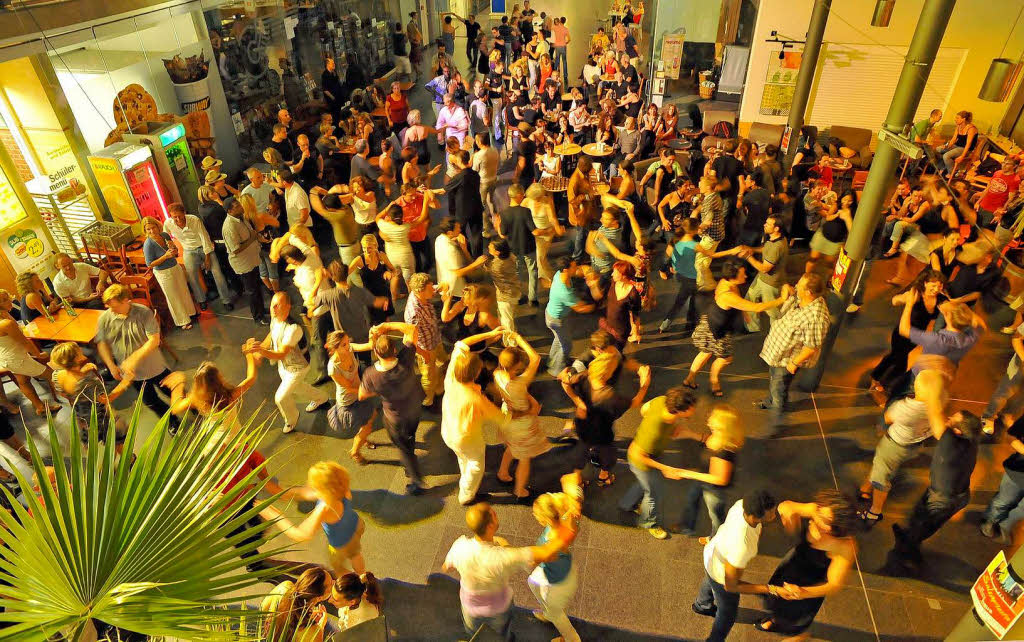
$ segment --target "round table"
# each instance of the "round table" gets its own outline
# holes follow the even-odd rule
[[[688,138],[695,138],[700,136],[702,132],[701,130],[691,129],[684,129],[680,132]]]
[[[599,158],[607,157],[613,155],[614,152],[612,146],[608,145],[604,145],[604,150],[600,150],[597,143],[591,143],[583,146],[582,150],[586,155]]]
[[[583,149],[580,145],[573,143],[568,143],[566,144],[558,145],[554,147],[554,151],[557,155],[564,156],[570,156],[579,154]]]
[[[615,82],[615,75],[613,74],[605,74],[601,75],[600,80],[606,82]]]
[[[692,148],[692,144],[689,140],[677,138],[669,141],[666,144],[668,147],[674,150],[688,150]]]

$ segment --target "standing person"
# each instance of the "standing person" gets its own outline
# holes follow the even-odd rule
[[[553,562],[572,542],[576,532],[560,532],[540,546],[512,548],[505,539],[496,535],[499,525],[497,514],[489,504],[482,502],[467,508],[466,523],[473,536],[462,536],[454,542],[445,559],[443,570],[458,570],[460,577],[460,602],[464,626],[467,636],[473,636],[481,626],[486,626],[508,640],[512,639],[511,630],[513,590],[510,584],[512,574],[521,570],[530,570],[540,562]]]
[[[445,217],[438,226],[439,233],[435,240],[435,247],[434,251],[438,284],[446,288],[450,297],[462,298],[465,285],[464,275],[472,271],[467,266],[469,256],[465,237],[461,232],[461,227],[458,222],[449,217]]]
[[[474,14],[469,14],[466,19],[454,14],[449,14],[464,23],[466,30],[466,52],[469,69],[473,70],[477,65],[479,55],[478,40],[482,29],[481,24],[477,22]]]
[[[581,267],[576,261],[562,257],[560,269],[554,274],[545,313],[545,322],[554,337],[548,355],[548,373],[557,378],[565,367],[568,354],[572,345],[572,338],[564,324],[571,310],[584,315],[595,310],[595,305],[581,300],[576,293],[574,287],[574,279],[583,273],[592,292],[599,299],[600,286],[598,277],[587,268]]]
[[[371,400],[363,401],[358,400],[358,391],[360,383],[359,363],[355,356],[349,335],[343,330],[334,330],[327,335],[325,345],[326,350],[329,355],[328,372],[335,385],[336,391],[336,403],[328,411],[328,423],[334,431],[348,434],[354,432],[355,436],[350,451],[351,458],[362,466],[368,463],[361,451],[371,433],[376,411],[375,406]],[[369,343],[362,343],[360,350],[369,349]]]
[[[341,81],[336,70],[336,63],[333,57],[326,57],[324,70],[321,75],[321,86],[329,111],[336,120],[340,117],[341,106],[344,104],[346,98]]]
[[[412,325],[415,329],[416,360],[419,368],[424,396],[421,404],[426,407],[432,406],[438,395],[442,394],[444,389],[440,369],[445,357],[442,344],[438,316],[433,304],[434,297],[441,290],[432,281],[429,275],[424,273],[417,273],[410,279],[409,288],[410,293],[404,313],[405,323]]]
[[[330,565],[335,574],[343,574],[351,570],[362,575],[366,570],[361,545],[361,538],[365,530],[365,524],[353,506],[350,477],[348,471],[338,463],[331,461],[318,461],[307,470],[307,486],[290,489],[293,497],[316,502],[315,507],[301,523],[295,525],[273,506],[269,506],[260,513],[266,519],[274,521],[274,525],[287,537],[295,542],[305,542],[311,540],[318,530],[322,530],[326,537]]]
[[[702,463],[707,463],[707,473],[683,468],[675,472],[671,478],[693,480],[686,494],[678,531],[690,535],[695,532],[699,502],[703,499],[709,515],[712,537],[716,533],[725,518],[726,508],[726,491],[732,484],[737,456],[744,443],[743,427],[738,414],[734,408],[724,405],[717,405],[709,412],[707,423],[710,434],[701,437],[703,447],[700,457]],[[706,543],[708,537],[701,537],[701,543]]]
[[[54,264],[58,271],[52,278],[54,292],[76,307],[83,307],[91,309],[102,309],[102,294],[110,279],[110,275],[107,271],[83,262],[75,262],[71,257],[64,253],[57,253],[54,258]],[[91,278],[97,278],[96,286],[91,286]]]
[[[402,131],[407,127],[407,118],[410,110],[410,106],[407,98],[401,88],[401,84],[397,81],[391,83],[391,91],[385,99],[385,114],[387,118],[389,128],[394,135],[400,136]]]
[[[410,19],[406,28],[407,36],[410,46],[410,61],[415,75],[414,80],[418,80],[420,76],[420,66],[423,56],[423,36],[418,23],[418,12],[413,11],[409,13]]]
[[[471,166],[471,157],[468,151],[463,150],[452,155],[451,160],[458,171],[443,189],[449,200],[449,215],[459,222],[466,237],[470,255],[475,258],[483,254],[483,227],[484,207],[481,195],[481,177]]]
[[[244,291],[244,297],[248,300],[253,321],[261,325],[268,325],[261,286],[260,271],[261,260],[259,238],[257,233],[243,217],[243,206],[233,199],[229,205],[222,227],[222,234],[231,268],[240,278]]]
[[[396,76],[408,80],[413,79],[413,67],[411,61],[407,37],[403,30],[401,22],[397,21],[394,24],[394,30],[391,36],[391,40],[396,72]],[[415,77],[418,78],[418,66]]]
[[[788,398],[790,387],[798,369],[813,367],[819,358],[822,344],[831,324],[830,314],[824,297],[825,283],[821,276],[813,273],[803,275],[797,283],[795,296],[789,298],[782,307],[780,317],[772,324],[764,342],[760,356],[769,367],[769,397],[757,404],[762,409],[772,409],[772,426],[775,431],[780,427]]]
[[[361,344],[368,342],[371,317],[377,311],[387,311],[390,301],[387,296],[374,296],[364,288],[349,281],[349,268],[338,261],[332,261],[325,270],[325,276],[312,301],[313,307],[326,306],[330,312],[334,328],[344,330],[351,340]],[[364,361],[369,365],[369,358]]]
[[[620,260],[613,264],[611,272],[611,281],[605,297],[605,314],[599,321],[599,327],[611,335],[617,348],[622,351],[629,342],[640,344],[640,326],[639,315],[641,307],[641,295],[638,289],[635,269],[630,263]]]
[[[554,18],[552,29],[553,43],[552,47],[553,51],[553,62],[555,69],[560,69],[564,78],[568,78],[567,46],[571,41],[571,36],[568,29],[565,25],[566,21],[566,17]]]
[[[184,266],[193,297],[203,311],[207,309],[207,289],[201,277],[203,270],[212,271],[221,302],[229,302],[233,296],[219,261],[215,254],[214,244],[201,220],[196,216],[186,214],[184,206],[178,203],[173,203],[167,208],[170,215],[164,223],[164,231],[173,239],[181,244],[184,254]]]
[[[782,286],[786,283],[786,263],[789,252],[789,244],[782,231],[780,217],[771,214],[765,221],[763,227],[766,238],[762,246],[758,249],[740,253],[739,256],[746,259],[747,263],[758,272],[745,297],[747,300],[758,303],[780,298]],[[761,327],[760,313],[752,312],[746,315],[745,325],[748,332],[755,333],[760,331]],[[781,313],[779,308],[769,308],[766,312],[770,324],[779,318]],[[754,255],[760,253],[760,260]]]
[[[725,208],[722,197],[718,189],[719,184],[715,178],[710,176],[704,176],[699,181],[699,189],[702,196],[700,208],[700,224],[699,231],[702,236],[699,246],[705,251],[699,252],[695,260],[695,266],[697,274],[697,289],[704,291],[715,289],[715,282],[710,269],[710,265],[713,254],[725,236],[726,227],[725,220]]]
[[[334,240],[338,247],[340,259],[347,264],[359,256],[359,225],[356,221],[352,207],[343,203],[340,195],[348,192],[348,186],[342,185],[333,188],[334,192],[318,186],[313,187],[309,192],[310,202],[314,211],[330,224]],[[352,197],[353,204],[357,197]]]
[[[203,417],[217,416],[220,420],[222,430],[233,432],[242,424],[238,419],[238,414],[241,409],[241,400],[244,395],[255,383],[257,374],[257,358],[251,354],[245,354],[246,368],[246,376],[237,386],[227,382],[217,365],[210,361],[203,361],[195,372],[191,389],[185,392],[185,375],[181,372],[175,372],[165,378],[163,385],[170,387],[172,392],[171,414],[182,416],[191,409]]]
[[[496,183],[500,160],[499,153],[490,143],[490,137],[487,131],[475,134],[477,150],[472,156],[471,167],[480,176],[480,190],[481,200],[485,206],[483,225],[483,235],[490,238],[495,234],[493,223],[493,218],[497,213],[497,208],[495,200]]]
[[[435,129],[444,132],[444,136],[457,139],[460,148],[466,148],[465,140],[470,130],[470,120],[466,109],[455,101],[452,93],[448,92],[443,95],[443,105],[437,115]]]
[[[741,594],[776,594],[778,588],[765,584],[754,584],[742,581],[743,572],[751,560],[756,557],[763,524],[772,522],[778,517],[777,502],[771,494],[762,489],[750,492],[732,506],[720,528],[704,547],[703,554],[705,576],[692,607],[697,614],[715,618],[707,642],[724,642],[736,620]]]
[[[312,385],[316,386],[327,381],[327,355],[324,348],[326,337],[333,327],[333,321],[328,307],[322,304],[317,305],[314,300],[325,277],[322,263],[317,253],[312,248],[305,252],[292,245],[287,245],[280,251],[287,264],[287,269],[294,271],[293,282],[300,295],[305,311],[302,319],[309,330],[310,345],[309,349],[311,360],[310,369],[315,378]]]
[[[130,291],[120,284],[113,284],[104,291],[103,300],[107,309],[99,316],[96,339],[98,352],[114,379],[118,381],[122,380],[122,372],[127,372],[133,381],[132,385],[141,395],[142,402],[159,417],[163,417],[169,410],[169,406],[158,393],[159,382],[170,372],[160,348],[161,338],[159,325],[154,311],[140,304],[132,303]],[[170,419],[169,429],[176,430],[178,421],[173,415]]]
[[[501,337],[504,331],[500,328],[471,336],[455,343],[445,377],[440,430],[443,441],[456,455],[460,472],[458,500],[464,506],[487,498],[478,492],[484,473],[485,448],[484,423],[498,424],[503,416],[500,410],[483,392],[477,381],[483,367],[483,362],[473,350],[475,344]]]
[[[577,583],[577,570],[567,546],[565,551],[560,551],[554,561],[541,563],[529,576],[528,585],[543,608],[532,613],[539,621],[550,622],[559,633],[561,642],[580,642],[581,638],[565,613],[566,607],[576,593]],[[562,478],[563,491],[559,493],[546,493],[538,497],[533,504],[533,516],[544,529],[537,541],[536,546],[542,546],[555,539],[573,541],[578,532],[583,498],[582,489],[570,475]]]
[[[513,184],[508,187],[509,207],[500,214],[500,222],[499,235],[508,241],[513,254],[524,263],[527,274],[529,302],[535,307],[539,307],[537,287],[538,273],[536,257],[536,244],[535,237],[543,233],[535,224],[531,210],[523,206],[524,192],[523,188],[517,184]]]
[[[275,402],[285,421],[283,433],[287,434],[294,430],[299,418],[295,402],[296,395],[311,399],[305,408],[306,412],[314,412],[328,402],[330,398],[326,393],[308,384],[305,379],[309,369],[309,364],[298,345],[303,338],[303,332],[300,326],[289,322],[291,303],[286,292],[278,292],[273,297],[271,303],[271,319],[269,332],[261,342],[251,338],[247,341],[245,351],[278,363],[278,371],[281,381],[275,394]]]
[[[419,495],[425,490],[415,451],[416,432],[423,412],[422,403],[424,395],[417,373],[417,357],[415,345],[416,326],[405,323],[383,323],[371,328],[370,340],[376,360],[374,365],[364,370],[357,398],[363,402],[375,396],[381,396],[384,425],[393,443],[399,452],[399,457],[408,479],[406,494]],[[403,336],[401,345],[386,334],[391,330],[401,332]]]
[[[522,336],[504,328],[507,347],[499,354],[498,367],[494,373],[494,381],[502,400],[502,409],[507,419],[501,427],[501,432],[505,440],[505,449],[497,475],[498,480],[505,484],[514,483],[513,494],[521,501],[531,496],[527,484],[529,480],[531,459],[547,451],[549,446],[540,429],[538,416],[541,406],[530,394],[528,388],[536,376],[541,362],[540,355]],[[514,459],[517,463],[514,480],[510,472],[511,464]]]
[[[313,226],[310,213],[311,209],[307,193],[295,179],[293,172],[286,169],[278,172],[278,178],[279,184],[284,193],[288,228],[299,224],[309,227]]]
[[[1004,544],[1010,543],[1011,535],[1020,516],[1019,508],[1024,497],[1024,418],[1018,418],[1007,430],[1011,454],[1002,463],[1004,470],[997,493],[993,497],[986,508],[980,528],[982,534]]]
[[[535,183],[526,190],[522,205],[530,209],[535,227],[542,232],[534,236],[536,250],[538,277],[543,288],[549,288],[554,274],[548,255],[553,239],[565,235],[565,230],[558,219],[553,198],[539,183]]]
[[[960,411],[951,416],[946,423],[946,429],[937,442],[930,467],[929,486],[916,504],[904,525],[894,524],[892,528],[896,541],[887,558],[886,569],[895,575],[915,574],[919,571],[922,560],[920,544],[938,531],[951,517],[968,505],[970,497],[970,480],[976,464],[979,441],[982,435],[982,424],[980,418],[968,411]]]
[[[631,511],[640,505],[638,526],[647,530],[655,539],[665,539],[669,536],[662,524],[661,507],[665,495],[664,478],[674,479],[679,470],[659,461],[671,440],[679,437],[686,427],[680,420],[692,418],[697,400],[692,393],[679,385],[668,390],[665,395],[654,398],[642,406],[640,425],[627,451],[627,462],[637,481],[623,496],[618,507],[624,511]]]
[[[161,223],[154,218],[146,216],[143,220],[142,225],[146,238],[143,248],[146,264],[152,271],[167,303],[173,321],[180,329],[187,330],[192,329],[192,317],[197,314],[188,286],[184,270],[178,262],[178,250],[169,234],[163,231]]]
[[[125,392],[132,382],[131,378],[122,373],[122,379],[113,389],[106,390],[95,363],[90,363],[77,343],[65,342],[57,345],[50,356],[51,362],[56,366],[51,379],[55,389],[69,402],[72,410],[72,417],[81,442],[87,445],[92,415],[95,409],[100,440],[105,439],[111,418],[115,420],[115,449],[120,455],[127,432],[127,427],[123,420],[115,414],[109,403]],[[8,443],[24,456],[29,455],[25,447]]]
[[[383,323],[394,311],[394,302],[398,297],[398,285],[400,273],[390,262],[384,253],[379,251],[377,237],[371,234],[366,234],[360,239],[361,255],[350,263],[348,269],[349,273],[357,273],[364,288],[373,296],[379,298],[386,298],[386,304],[380,307],[376,306],[370,312],[371,324]]]
[[[410,239],[410,234],[413,227],[421,224],[430,213],[425,199],[418,218],[410,220],[405,220],[405,214],[401,205],[393,204],[377,214],[376,221],[380,237],[384,240],[386,254],[390,263],[400,270],[407,287],[416,269],[416,263]]]
[[[678,231],[682,233],[677,241],[666,246],[666,254],[670,260],[670,270],[678,284],[678,291],[673,303],[659,327],[659,333],[667,332],[675,315],[681,307],[686,306],[685,321],[683,331],[684,336],[692,333],[696,325],[697,311],[696,292],[697,294],[696,279],[697,274],[695,265],[697,242],[698,224],[694,219],[685,218]],[[667,271],[664,267],[661,273],[663,278],[668,278]]]

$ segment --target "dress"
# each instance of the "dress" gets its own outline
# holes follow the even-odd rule
[[[732,335],[737,318],[740,314],[740,310],[734,308],[726,310],[719,306],[716,299],[709,303],[706,314],[702,315],[692,338],[694,344],[700,351],[709,353],[718,358],[729,358],[733,356]]]
[[[805,519],[802,525],[800,542],[788,552],[769,580],[769,585],[782,586],[784,582],[800,586],[812,586],[821,584],[827,581],[827,572],[831,562],[827,552],[812,547],[807,538],[808,523]],[[792,635],[805,630],[811,624],[824,601],[824,597],[795,600],[786,600],[776,596],[764,595],[764,603],[774,622],[773,631]]]
[[[510,452],[515,459],[523,459],[535,457],[549,450],[549,444],[541,431],[538,416],[529,412],[531,401],[527,383],[520,378],[512,378],[505,370],[496,370],[492,376],[503,400],[502,409],[507,418],[501,430]]]
[[[626,345],[627,340],[631,333],[631,315],[638,315],[641,307],[641,297],[636,288],[631,287],[626,295],[619,299],[616,286],[614,283],[610,288],[607,296],[606,313],[599,321],[600,328],[611,334],[620,350]]]
[[[354,434],[372,418],[375,406],[372,399],[360,401],[357,395],[353,394],[347,389],[335,383],[336,387],[336,403],[328,411],[327,416],[329,425],[332,430],[345,434]],[[359,362],[350,351],[351,365],[347,370],[342,367],[340,361],[332,355],[328,363],[327,369],[329,376],[333,377],[336,372],[347,380],[360,382]]]
[[[193,301],[184,269],[177,260],[165,261],[159,265],[152,265],[152,261],[165,253],[168,247],[173,247],[169,235],[162,233],[165,240],[163,245],[148,237],[144,244],[144,252],[146,256],[147,265],[151,265],[153,274],[163,293],[174,323],[179,327],[183,327],[191,323],[192,318],[197,312]]]
[[[0,337],[0,368],[14,374],[32,377],[38,377],[45,372],[46,366],[33,358],[19,341],[12,337],[4,335]]]
[[[361,254],[363,264],[359,271],[360,277],[364,288],[370,292],[374,297],[386,297],[388,301],[387,311],[374,307],[369,310],[371,324],[376,325],[385,322],[390,315],[388,311],[393,309],[393,301],[392,301],[389,281],[384,276],[387,268],[383,261],[378,260],[377,268],[370,268],[365,253]]]
[[[385,243],[385,253],[394,267],[402,272],[403,277],[407,284],[416,270],[415,265],[415,260],[409,236],[412,227],[407,223],[398,224],[386,219],[380,219],[378,223],[378,229],[381,237]]]
[[[52,377],[53,386],[69,398],[74,418],[79,431],[81,441],[87,443],[91,418],[94,406],[97,414],[98,435],[101,441],[105,438],[110,419],[108,404],[98,401],[99,396],[106,392],[102,382],[96,371],[85,372],[77,381],[73,389],[69,392],[65,392],[63,387],[59,383],[58,378],[60,371],[54,371]],[[116,443],[123,443],[126,433],[116,432]]]

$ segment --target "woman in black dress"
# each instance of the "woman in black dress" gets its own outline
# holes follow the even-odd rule
[[[783,633],[803,639],[826,597],[840,590],[854,565],[858,545],[853,535],[858,527],[858,519],[854,505],[835,489],[818,492],[813,503],[782,502],[778,508],[780,520],[787,531],[800,536],[799,542],[787,554],[769,580],[769,593],[763,597],[769,616],[754,625],[758,630]]]
[[[640,325],[639,315],[641,307],[641,295],[635,283],[636,273],[634,268],[629,262],[619,260],[613,264],[611,282],[606,298],[605,316],[600,319],[599,327],[611,334],[620,353],[628,342],[640,343]]]
[[[394,311],[393,301],[398,297],[398,279],[399,271],[394,268],[384,253],[379,251],[377,237],[369,233],[361,238],[361,254],[353,260],[349,267],[350,274],[358,273],[363,286],[368,291],[375,297],[387,297],[388,303],[384,309],[373,308],[369,310],[372,325],[377,325],[386,321]]]

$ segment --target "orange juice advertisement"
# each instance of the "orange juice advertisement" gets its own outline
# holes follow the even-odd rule
[[[103,197],[112,215],[117,222],[128,224],[134,224],[140,220],[135,204],[129,192],[120,168],[115,161],[103,158],[90,157],[89,161]]]

